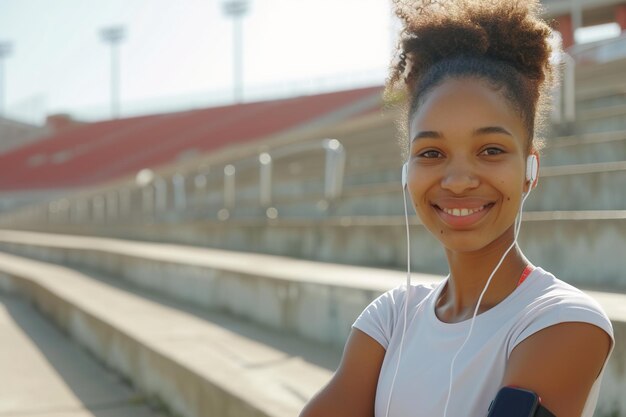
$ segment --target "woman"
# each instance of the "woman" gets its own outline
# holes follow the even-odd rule
[[[399,60],[393,64],[387,86],[388,97],[402,97],[406,118],[403,122],[407,165],[406,186],[416,211],[425,228],[442,243],[451,274],[439,284],[409,286],[398,286],[375,299],[354,322],[341,363],[329,383],[307,404],[300,417],[484,417],[501,387],[516,386],[540,395],[543,405],[558,417],[591,417],[597,401],[602,373],[614,344],[611,322],[593,299],[542,269],[532,265],[516,244],[515,223],[523,201],[537,181],[527,174],[528,157],[538,162],[541,144],[535,136],[547,107],[547,94],[557,77],[550,61],[549,28],[539,17],[537,0],[481,0],[396,2],[396,14],[405,22],[398,49]]]

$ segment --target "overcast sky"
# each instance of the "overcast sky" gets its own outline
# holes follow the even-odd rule
[[[110,70],[110,47],[101,41],[99,31],[106,26],[123,25],[126,29],[126,39],[121,45],[121,114],[125,115],[226,102],[232,99],[232,22],[222,14],[222,0],[0,0],[0,42],[11,41],[14,50],[5,60],[4,108],[7,115],[27,121],[41,121],[46,113],[67,112],[86,119],[109,118]],[[244,21],[244,77],[248,100],[262,97],[263,93],[282,86],[285,93],[306,87],[332,89],[332,85],[382,85],[395,36],[390,11],[390,0],[250,0],[250,11]],[[319,80],[333,78],[334,84]]]

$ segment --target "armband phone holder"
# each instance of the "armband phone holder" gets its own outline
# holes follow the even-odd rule
[[[489,407],[489,412],[488,417],[557,417],[541,404],[541,399],[537,394],[532,391],[514,387],[502,387]]]

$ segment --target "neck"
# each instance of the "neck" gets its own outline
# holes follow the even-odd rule
[[[446,251],[450,272],[450,277],[437,304],[438,315],[444,322],[456,322],[471,318],[481,294],[494,269],[506,251],[513,242],[513,227],[488,246],[476,252],[462,252]],[[524,269],[529,263],[515,243],[496,271],[481,301],[481,308],[477,311],[481,313],[496,305],[507,297],[517,287],[517,283]]]

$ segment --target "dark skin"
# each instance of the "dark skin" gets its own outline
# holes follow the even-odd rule
[[[489,276],[506,250],[514,241],[513,224],[521,202],[522,195],[530,186],[525,177],[525,168],[527,141],[522,120],[503,96],[483,83],[468,79],[451,79],[444,82],[430,92],[410,121],[411,150],[408,187],[415,209],[424,225],[443,245],[449,265],[450,278],[436,305],[436,315],[443,322],[454,323],[470,319]],[[501,386],[513,385],[535,391],[542,399],[543,404],[559,417],[580,417],[588,394],[606,359],[612,342],[608,334],[598,327],[583,322],[565,322],[546,328],[529,337],[515,347],[510,356]],[[331,380],[305,407],[299,417],[373,417],[377,382],[385,352],[384,348],[360,330],[353,329],[347,341],[342,360]],[[495,274],[481,302],[479,314],[498,304],[514,291],[521,273],[529,262],[515,244]],[[481,212],[478,220],[464,224],[442,213],[443,209],[461,209],[467,207]]]

